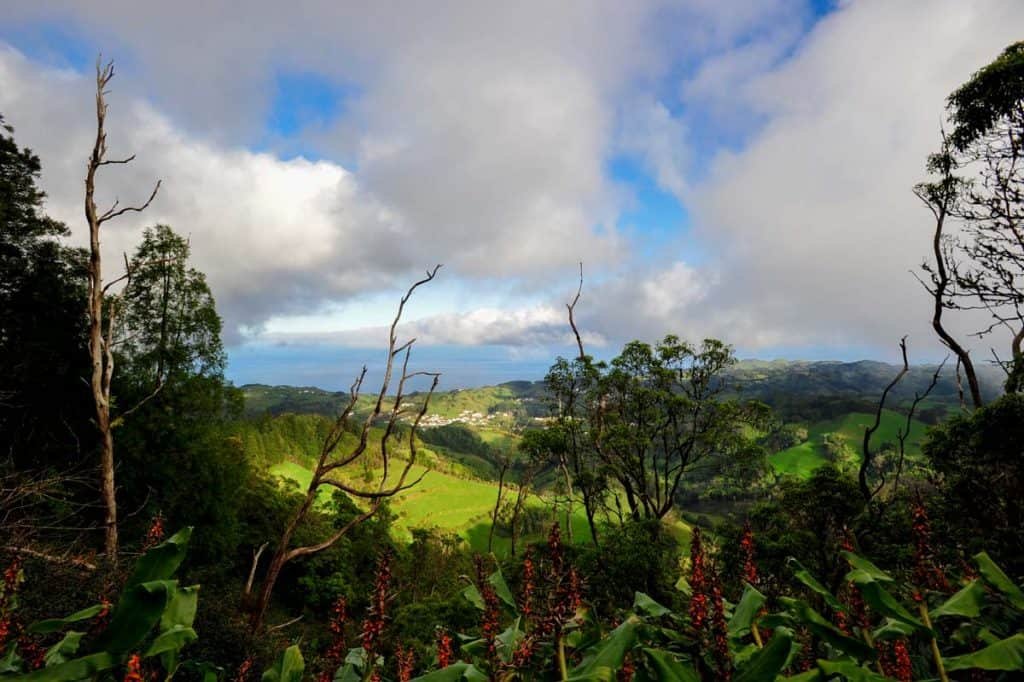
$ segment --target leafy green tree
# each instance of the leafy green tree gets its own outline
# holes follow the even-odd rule
[[[233,552],[238,539],[239,491],[250,477],[248,461],[232,422],[241,412],[241,394],[223,378],[226,358],[220,338],[221,321],[204,274],[189,266],[189,243],[169,227],[162,225],[147,230],[130,263],[131,280],[122,297],[117,364],[120,368],[115,384],[117,399],[134,406],[131,418],[118,423],[121,457],[122,498],[132,507],[147,504],[152,513],[161,512],[172,525],[193,525],[199,530],[191,558],[198,561]]]
[[[762,454],[745,426],[763,421],[766,413],[762,404],[727,397],[724,371],[736,361],[731,347],[710,338],[697,348],[670,335],[654,347],[639,341],[630,342],[599,377],[589,399],[589,421],[595,450],[607,473],[623,491],[631,518],[661,519],[674,509],[684,477],[698,466],[720,466],[726,462]]]
[[[12,127],[5,125],[0,114],[0,311],[0,435],[0,449],[20,469],[49,465],[77,463],[90,452],[92,439],[87,426],[90,406],[81,385],[89,363],[85,352],[84,283],[84,252],[63,246],[59,240],[69,234],[67,226],[43,214],[44,194],[37,184],[42,169],[38,157],[15,141]]]
[[[136,385],[137,391],[193,376],[222,378],[226,357],[221,341],[222,324],[204,274],[189,266],[190,243],[166,225],[146,229],[131,261],[132,278],[124,296],[125,300],[120,322],[123,342],[119,349],[128,364],[124,371]]]
[[[945,535],[953,542],[963,545],[969,553],[985,548],[1017,574],[1024,572],[1024,538],[1021,533],[1024,522],[1024,503],[1021,498],[1024,480],[1024,394],[1008,394],[967,415],[956,416],[933,430],[924,444],[923,451],[931,467],[938,475],[939,493],[936,497],[943,510],[942,516],[947,528]]]

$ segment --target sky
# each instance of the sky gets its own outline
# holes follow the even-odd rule
[[[916,362],[943,356],[929,328],[929,300],[911,275],[929,249],[930,215],[911,193],[939,139],[945,96],[1022,34],[1024,4],[1017,0],[652,0],[648,2],[407,2],[341,3],[331,0],[235,3],[5,0],[0,18],[0,112],[42,160],[48,212],[70,225],[76,244],[88,234],[81,211],[83,169],[95,130],[92,94],[97,53],[116,62],[107,129],[111,156],[137,154],[134,164],[104,168],[99,192],[109,200],[144,200],[157,178],[162,188],[149,210],[104,225],[105,258],[132,251],[145,227],[162,222],[189,236],[194,266],[206,273],[223,319],[232,381],[343,387],[363,362],[379,367],[397,302],[406,287],[436,263],[445,266],[411,301],[399,333],[415,340],[414,365],[443,372],[447,388],[541,377],[556,355],[574,352],[565,307],[585,273],[577,319],[590,353],[607,358],[633,337],[652,342],[670,332],[692,340],[721,337],[746,358],[898,360],[897,340],[906,333]]]

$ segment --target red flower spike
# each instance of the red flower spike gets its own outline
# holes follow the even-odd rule
[[[144,544],[144,549],[148,549],[153,547],[163,541],[165,535],[164,520],[162,513],[158,512],[154,517],[148,530]]]
[[[367,616],[364,620],[362,626],[361,640],[362,646],[367,655],[368,660],[373,661],[376,657],[376,652],[382,638],[386,621],[391,579],[391,555],[389,551],[384,551],[377,560],[373,593]]]
[[[943,592],[950,592],[951,588],[943,570],[936,561],[930,539],[930,522],[924,505],[919,500],[912,506],[912,530],[915,541],[915,566],[913,576],[913,580],[917,590],[914,595],[914,599],[919,602],[923,601],[923,590],[933,590]]]
[[[409,682],[412,677],[415,661],[414,654],[411,648],[407,649],[399,645],[396,650],[395,654],[396,662],[396,670],[398,682]]]
[[[141,660],[139,654],[132,654],[128,661],[124,678],[123,677],[124,682],[142,682],[141,665]]]
[[[452,638],[445,629],[439,628],[437,631],[437,643],[436,647],[437,653],[437,662],[438,668],[444,668],[450,665],[453,660]]]
[[[744,524],[743,532],[740,543],[741,550],[743,558],[743,579],[748,583],[756,586],[758,582],[758,574],[755,559],[756,548],[753,533],[748,519]]]
[[[691,540],[691,554],[690,558],[691,570],[690,580],[691,596],[689,612],[692,627],[699,631],[703,628],[707,620],[708,610],[707,583],[705,571],[705,558],[702,545],[700,528],[695,526]]]

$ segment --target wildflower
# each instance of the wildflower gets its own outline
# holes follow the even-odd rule
[[[711,566],[709,573],[713,609],[712,626],[715,646],[714,650],[718,671],[718,680],[729,680],[731,676],[731,659],[728,641],[729,634],[725,611],[721,582],[717,571]]]
[[[44,667],[46,650],[36,642],[31,640],[28,636],[23,634],[18,641],[18,651],[30,670],[37,670]]]
[[[161,512],[157,512],[152,521],[147,533],[144,545],[144,549],[148,549],[153,547],[163,541],[165,535],[164,520]]]
[[[124,678],[123,677],[124,682],[142,682],[143,678],[141,671],[141,657],[137,654],[132,654],[128,661]]]
[[[529,620],[533,613],[533,604],[535,588],[536,570],[531,553],[528,549],[523,561],[522,585],[520,597],[520,613],[524,620]]]
[[[521,639],[515,650],[513,651],[512,664],[514,668],[525,668],[529,666],[537,649],[537,641],[533,634],[530,634]]]
[[[913,678],[912,664],[905,639],[897,639],[893,644],[894,669],[889,675],[902,682],[911,682]]]
[[[701,540],[701,535],[699,527],[694,527],[691,543],[691,572],[690,579],[691,597],[689,609],[691,624],[695,630],[701,630],[706,622],[708,611],[707,584],[705,572],[705,558]]]
[[[493,661],[497,653],[497,637],[500,633],[499,614],[499,603],[497,594],[487,578],[482,557],[476,556],[477,586],[484,603],[484,609],[481,618],[481,635],[485,642],[487,647],[488,658]]]
[[[367,616],[363,621],[361,638],[363,647],[369,660],[373,660],[384,631],[391,578],[391,556],[389,551],[385,551],[380,556],[377,561],[373,593]]]
[[[755,544],[752,529],[748,519],[744,524],[743,533],[741,538],[740,545],[743,557],[743,576],[745,581],[752,585],[756,585],[758,581],[758,574],[755,559]]]
[[[932,590],[944,592],[950,592],[950,586],[943,570],[936,562],[930,540],[930,522],[924,506],[919,499],[912,507],[912,529],[915,541],[915,564],[913,579],[916,588],[913,596],[915,601],[919,603],[924,599],[922,590]]]
[[[398,682],[409,682],[412,677],[415,660],[412,649],[407,649],[401,646],[398,646],[395,653],[397,678]]]
[[[439,668],[444,668],[451,664],[453,659],[452,639],[449,633],[444,628],[438,628],[437,633],[437,642],[436,646],[437,654],[437,664]]]
[[[548,537],[548,552],[551,565],[551,570],[553,574],[560,574],[562,569],[563,561],[563,555],[559,523],[553,524]]]
[[[333,678],[333,671],[339,667],[343,661],[347,650],[345,634],[345,626],[348,620],[347,607],[347,602],[344,596],[340,596],[332,608],[332,613],[329,625],[330,630],[334,636],[325,653],[325,668],[321,678],[327,682]]]

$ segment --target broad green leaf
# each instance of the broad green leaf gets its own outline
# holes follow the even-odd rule
[[[662,605],[643,592],[635,592],[633,607],[635,612],[655,617],[660,617],[671,614],[671,610]]]
[[[304,661],[298,645],[292,645],[285,650],[273,666],[262,674],[262,682],[301,682],[304,669]]]
[[[109,625],[99,637],[94,646],[95,650],[108,651],[114,654],[123,654],[135,650],[159,621],[167,605],[170,595],[177,587],[176,581],[160,580],[139,584],[127,589],[119,601]]]
[[[978,669],[994,671],[1024,671],[1024,633],[1018,633],[975,652],[968,654],[944,659],[944,665],[948,671],[954,671],[970,669]]]
[[[931,620],[937,620],[941,618],[955,616],[967,618],[974,618],[979,616],[985,595],[985,590],[981,580],[975,579],[953,595],[945,603],[930,611]]]
[[[167,606],[160,620],[160,630],[164,631],[176,627],[189,627],[193,625],[197,610],[199,589],[198,584],[188,587],[175,589],[171,592]]]
[[[192,529],[191,527],[186,527],[144,554],[137,562],[131,575],[125,585],[126,589],[143,583],[171,578],[183,560],[185,556]]]
[[[489,584],[494,588],[496,596],[500,599],[514,611],[517,609],[516,601],[504,578],[502,573],[499,568],[496,572],[491,574],[488,579]]]
[[[990,557],[986,552],[981,552],[973,557],[979,568],[980,573],[989,584],[1005,595],[1012,605],[1019,610],[1024,610],[1024,591],[1014,583]]]
[[[732,617],[728,624],[729,635],[734,638],[740,638],[750,632],[752,624],[766,601],[766,597],[750,584],[746,584],[744,591],[739,602],[734,609]]]
[[[864,600],[875,612],[924,631],[928,630],[921,621],[916,618],[901,604],[880,584],[876,582],[866,582],[858,585]]]
[[[475,584],[469,584],[463,591],[463,595],[473,606],[482,611],[486,609],[486,605],[482,596]]]
[[[484,682],[489,678],[471,664],[463,662],[459,662],[442,669],[414,678],[412,682],[457,682],[462,680],[466,680],[470,682]]]
[[[792,631],[785,628],[778,628],[769,642],[751,658],[749,662],[737,676],[733,678],[735,682],[765,682],[774,680],[786,666],[794,639]]]
[[[594,650],[572,671],[571,680],[611,680],[615,678],[615,674],[621,667],[626,654],[634,647],[637,637],[637,631],[640,621],[636,616],[631,616],[597,644]]]
[[[186,645],[198,639],[196,632],[190,627],[175,626],[176,627],[166,631],[157,636],[143,655],[145,657],[157,656],[163,654],[179,652]],[[171,666],[164,665],[169,669],[173,669],[175,661],[172,660]]]
[[[890,618],[886,618],[885,623],[873,631],[873,639],[878,640],[888,640],[904,638],[914,634],[919,628]]]
[[[779,678],[792,682],[819,682],[823,679],[821,671],[817,669],[812,669],[795,675]]]
[[[18,678],[24,682],[75,682],[92,678],[120,664],[121,658],[105,651],[74,659],[53,667],[43,668]]]
[[[333,678],[333,682],[362,682],[362,675],[359,673],[354,665],[350,663],[346,663],[337,669]]]
[[[850,637],[844,634],[805,602],[797,599],[781,598],[780,601],[788,607],[798,623],[804,626],[816,636],[825,641],[832,647],[857,659],[873,661],[877,658],[877,652],[861,640]]]
[[[512,625],[500,634],[496,636],[496,639],[504,651],[511,655],[521,639],[524,637],[524,633],[519,629],[521,618],[517,617]]]
[[[807,570],[797,559],[790,557],[788,562],[792,569],[793,567],[794,577],[814,592],[822,597],[831,608],[837,611],[845,611],[844,607],[838,599]]]
[[[821,671],[830,676],[840,675],[849,682],[891,682],[891,680],[851,661],[831,661],[818,659],[817,664]]]
[[[864,581],[868,578],[874,581],[883,582],[892,582],[893,578],[866,559],[849,551],[842,551],[841,554],[849,563],[852,569],[846,580],[860,583],[858,579]],[[853,577],[855,573],[857,578]]]
[[[692,666],[679,661],[670,652],[644,647],[643,651],[648,663],[655,673],[655,679],[662,680],[673,680],[679,682],[700,682],[700,677]]]
[[[59,631],[71,624],[85,620],[92,619],[101,612],[104,608],[102,604],[98,604],[76,612],[64,618],[52,619],[45,620],[34,623],[27,628],[27,631],[34,634],[48,634]]]
[[[77,653],[81,640],[85,633],[76,631],[68,631],[61,640],[52,646],[45,652],[44,659],[45,667],[52,667],[64,663]]]

